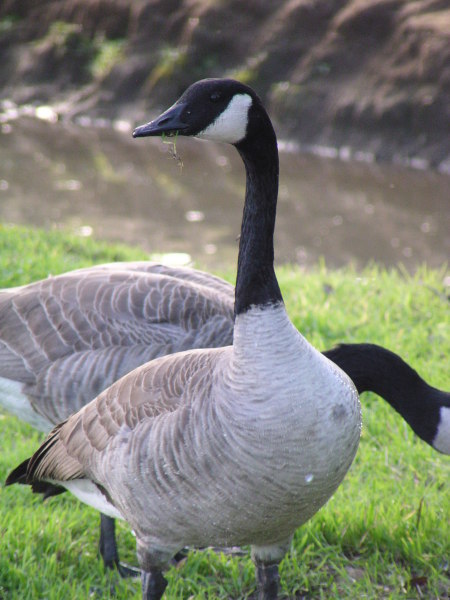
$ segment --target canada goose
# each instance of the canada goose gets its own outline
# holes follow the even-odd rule
[[[138,556],[142,571],[143,598],[159,599],[167,585],[161,571],[173,554],[185,545],[236,544],[250,543],[257,569],[260,598],[277,598],[278,568],[295,528],[311,517],[336,489],[351,464],[358,445],[360,425],[359,404],[355,388],[342,371],[312,348],[288,321],[273,269],[273,238],[278,178],[276,139],[268,117],[255,93],[248,87],[230,80],[205,80],[190,87],[180,100],[157,120],[136,130],[135,136],[179,133],[234,143],[243,158],[247,173],[247,191],[241,235],[235,303],[234,346],[212,350],[195,350],[159,358],[126,375],[65,422],[56,427],[35,455],[16,469],[7,480],[9,485],[26,475],[29,483],[48,481],[63,486],[88,503],[112,515],[124,517],[136,532]]]
[[[85,268],[20,287],[0,291],[0,406],[46,433],[59,422],[65,419],[130,370],[157,356],[195,347],[218,347],[232,344],[234,287],[217,277],[191,268],[166,266],[153,262],[140,261],[108,264]],[[450,454],[450,436],[442,425],[450,406],[450,394],[430,386],[398,355],[374,344],[342,344],[323,353],[349,375],[360,394],[371,390],[385,399],[405,418],[417,435],[437,450]],[[100,552],[106,567],[117,566],[121,575],[135,575],[136,571],[119,562],[112,518],[103,515],[101,519]],[[65,489],[48,486],[41,490],[45,497]]]

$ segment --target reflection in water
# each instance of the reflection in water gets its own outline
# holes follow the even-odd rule
[[[240,158],[231,147],[178,139],[176,149],[184,164],[172,159],[169,146],[156,139],[132,140],[131,135],[105,129],[94,130],[44,123],[34,119],[20,119],[7,125],[0,136],[0,221],[43,226],[63,225],[86,235],[138,245],[151,252],[185,252],[204,267],[214,268],[234,266],[243,204],[245,178]],[[277,262],[295,262],[311,266],[323,255],[328,266],[340,266],[350,262],[361,266],[372,260],[388,266],[402,262],[410,270],[423,261],[434,267],[442,265],[450,255],[450,215],[449,178],[435,173],[411,171],[388,166],[347,163],[282,152],[279,204],[275,241]]]

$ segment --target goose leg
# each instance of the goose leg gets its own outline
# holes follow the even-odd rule
[[[106,569],[117,569],[121,577],[125,578],[132,577],[137,577],[141,574],[139,570],[130,566],[120,563],[115,535],[115,520],[112,518],[101,513],[100,532],[99,551],[104,563]]]
[[[172,558],[179,549],[175,548],[168,550],[156,549],[152,539],[140,537],[136,531],[136,538],[137,555],[141,571],[142,593],[142,600],[160,600],[163,595],[168,583],[163,574],[163,569],[169,565]]]
[[[279,572],[278,568],[279,564],[289,549],[292,537],[283,542],[269,546],[252,546],[251,553],[256,568],[257,596],[258,600],[277,600],[278,596],[279,582]]]
[[[160,569],[155,568],[147,572],[143,570],[141,571],[142,591],[142,600],[160,600],[162,597],[168,582],[163,575]]]
[[[256,572],[258,596],[258,600],[276,600],[278,597],[279,577],[278,564],[269,565],[259,564],[256,567]]]

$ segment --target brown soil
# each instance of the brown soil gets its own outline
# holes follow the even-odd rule
[[[291,136],[309,149],[317,145],[341,148],[341,154],[349,158],[362,151],[379,159],[431,166],[450,173],[450,8],[447,0],[246,0],[133,0],[4,0],[0,9],[0,94],[19,103],[52,103],[62,114],[122,118],[136,123],[170,104],[194,80],[205,77],[230,75],[248,82],[260,92],[282,136]],[[121,51],[106,69],[96,71],[92,66],[104,49],[119,40]]]

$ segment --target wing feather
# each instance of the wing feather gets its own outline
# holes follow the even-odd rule
[[[28,481],[39,480],[65,481],[76,478],[91,477],[95,480],[95,470],[101,467],[102,453],[106,453],[109,445],[119,443],[123,432],[129,433],[138,427],[144,426],[148,432],[156,418],[187,406],[195,399],[198,387],[202,388],[202,394],[208,393],[208,386],[212,365],[228,349],[193,350],[159,358],[136,369],[115,383],[77,413],[52,430],[45,442],[30,460],[27,473]]]

